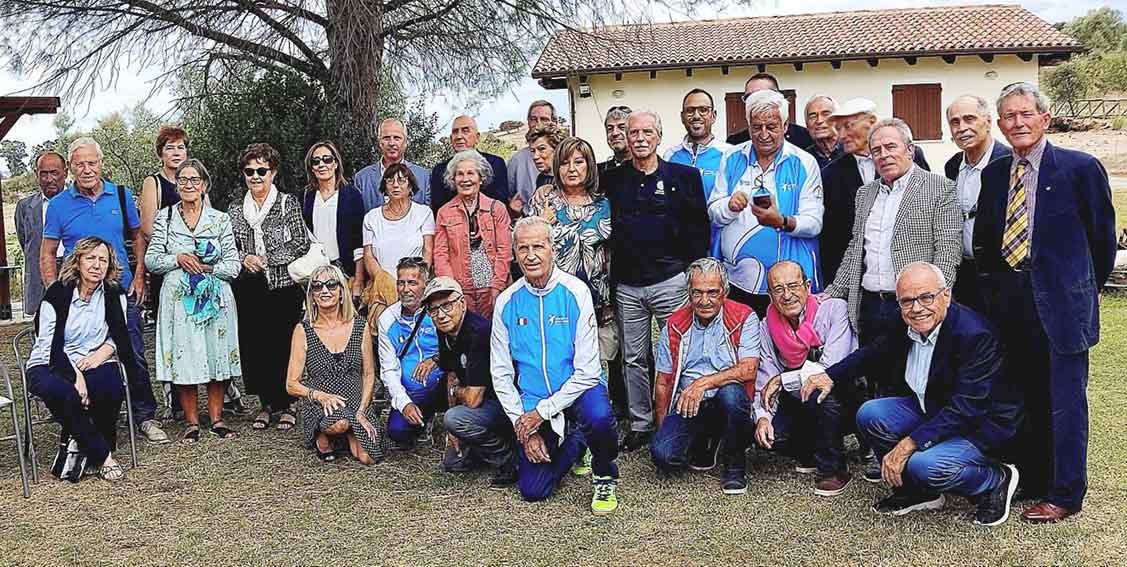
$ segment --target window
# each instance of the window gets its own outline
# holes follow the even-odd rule
[[[908,85],[892,85],[893,115],[905,121],[911,129],[915,140],[941,140],[943,116],[941,106],[941,95],[942,89],[940,84],[908,84]]]
[[[747,124],[745,108],[743,100],[744,93],[742,91],[726,93],[725,98],[726,120],[726,134],[730,136],[736,133],[747,130]],[[786,89],[781,91],[788,102],[789,109],[788,111],[789,115],[788,119],[790,123],[794,123],[796,110],[795,106],[796,92],[792,89]]]

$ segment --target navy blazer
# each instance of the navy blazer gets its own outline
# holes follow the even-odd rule
[[[952,302],[941,326],[932,359],[925,394],[926,420],[909,434],[921,451],[947,439],[964,437],[986,454],[999,452],[1017,431],[1022,419],[1022,402],[1017,390],[1004,374],[1002,348],[987,320],[969,308]],[[905,332],[883,336],[828,368],[826,372],[838,387],[853,383],[855,379],[878,370],[892,369],[899,380],[890,385],[896,395],[916,397],[904,377],[909,350],[914,343]]]
[[[340,254],[340,264],[346,275],[350,277],[355,276],[356,266],[352,251],[362,247],[362,232],[365,209],[362,195],[352,184],[340,188],[337,206],[337,243]],[[305,192],[303,208],[303,217],[306,225],[312,234],[313,229],[312,214],[316,189]]]
[[[1110,275],[1116,255],[1115,219],[1108,176],[1102,164],[1094,157],[1085,153],[1056,147],[1046,143],[1038,176],[1030,257],[1030,266],[1033,300],[1051,346],[1059,354],[1074,354],[1088,350],[1099,341],[1099,317],[1098,294]],[[983,291],[987,315],[997,321],[1011,315],[1002,311],[1001,293],[1009,293],[998,276],[1010,270],[1001,249],[1013,156],[992,162],[983,172],[973,244],[978,271],[984,282]]]
[[[955,154],[945,163],[944,170],[945,176],[952,181],[957,181],[959,170],[962,163],[964,152],[960,151]],[[1012,155],[1012,151],[1010,147],[1005,145],[999,140],[994,140],[994,144],[989,158],[987,164],[991,163],[999,159]]]

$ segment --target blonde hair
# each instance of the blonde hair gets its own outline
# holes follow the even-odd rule
[[[77,242],[71,254],[67,256],[62,265],[59,274],[59,280],[65,285],[76,284],[80,278],[80,272],[79,261],[81,257],[90,253],[99,246],[105,246],[108,252],[108,263],[104,281],[119,286],[122,269],[121,265],[117,259],[114,247],[106,241],[97,237],[86,237]]]
[[[329,274],[333,277],[329,281],[337,281],[339,285],[340,300],[338,304],[338,314],[342,320],[351,322],[356,317],[351,297],[347,297],[349,286],[348,279],[338,267],[330,265],[317,268],[313,271],[306,286],[306,319],[311,323],[315,322],[319,315],[319,308],[313,297],[312,284],[320,275]]]

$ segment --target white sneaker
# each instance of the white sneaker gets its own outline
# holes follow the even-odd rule
[[[161,424],[155,420],[147,420],[142,422],[139,428],[140,431],[150,443],[159,444],[164,444],[172,442],[167,435],[161,428]]]

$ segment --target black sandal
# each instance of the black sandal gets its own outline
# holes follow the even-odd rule
[[[278,422],[275,427],[279,431],[287,431],[292,429],[296,424],[297,416],[289,409],[283,409],[281,412]]]
[[[210,428],[211,433],[220,439],[230,439],[236,437],[237,433],[233,430],[225,426],[224,421],[220,421],[214,423]]]
[[[332,462],[336,460],[336,456],[334,451],[330,449],[329,451],[323,452],[316,448],[316,453],[319,459],[324,462]]]
[[[198,442],[200,438],[200,427],[198,423],[188,424],[181,438],[184,443],[190,444],[194,444]]]

